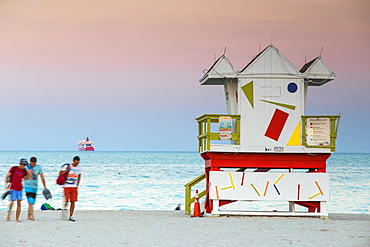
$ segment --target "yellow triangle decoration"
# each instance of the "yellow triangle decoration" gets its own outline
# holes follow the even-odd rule
[[[242,90],[246,96],[249,102],[253,109],[254,107],[254,98],[253,85],[253,81],[252,81],[247,84],[241,87]]]
[[[299,121],[297,125],[288,142],[286,145],[289,146],[300,146],[301,144],[301,122]]]

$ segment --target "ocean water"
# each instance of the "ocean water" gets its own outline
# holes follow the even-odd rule
[[[197,152],[63,152],[36,151],[31,152],[2,151],[0,155],[0,178],[4,181],[6,174],[12,165],[17,165],[20,159],[36,156],[39,164],[43,166],[46,183],[54,198],[47,201],[42,196],[41,181],[39,181],[39,190],[35,208],[40,208],[45,201],[55,208],[60,208],[62,204],[62,188],[55,183],[61,164],[70,163],[75,155],[82,157],[80,163],[83,167],[83,173],[79,190],[79,200],[76,205],[76,210],[174,210],[178,204],[184,205],[184,185],[204,172],[204,161]],[[366,214],[370,213],[370,154],[340,154],[334,153],[327,162],[327,171],[330,175],[331,194],[327,209],[329,213],[353,213]],[[287,210],[287,204],[279,202],[247,203],[253,209],[258,210],[265,206],[268,210]],[[232,208],[242,208],[246,206],[244,202],[226,205]],[[8,201],[0,201],[0,210],[6,210]],[[193,188],[203,190],[206,184],[202,182]],[[25,197],[21,207],[27,208]]]

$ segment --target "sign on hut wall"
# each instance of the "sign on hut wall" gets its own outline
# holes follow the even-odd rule
[[[312,146],[326,146],[330,145],[330,119],[328,118],[307,118],[306,123],[307,129],[306,131],[307,135],[306,140],[307,145]]]

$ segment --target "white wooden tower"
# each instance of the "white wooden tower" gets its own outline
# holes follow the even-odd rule
[[[312,116],[305,116],[306,100],[309,86],[321,86],[333,80],[335,75],[320,56],[307,63],[299,70],[290,63],[273,45],[269,45],[257,55],[240,71],[236,70],[229,60],[223,55],[215,62],[200,80],[201,85],[220,85],[224,86],[227,114],[205,114],[197,118],[199,151],[205,162],[206,191],[205,208],[207,213],[218,214],[231,214],[220,209],[223,205],[241,200],[253,201],[264,200],[280,200],[289,202],[289,213],[265,212],[257,214],[280,215],[302,215],[294,210],[295,203],[308,209],[303,215],[327,215],[326,208],[326,203],[329,199],[329,176],[326,172],[326,161],[335,150],[335,143],[340,115]],[[186,206],[190,200],[189,189],[186,191]],[[286,169],[286,172],[273,173],[274,169]],[[218,124],[218,131],[214,132],[212,125]],[[293,174],[297,169],[304,170],[298,174]],[[253,169],[254,173],[246,173],[247,169]],[[225,171],[228,169],[235,168],[235,171]],[[242,214],[256,214],[250,212]]]

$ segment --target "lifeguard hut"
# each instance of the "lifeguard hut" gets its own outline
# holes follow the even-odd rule
[[[308,88],[312,86],[321,86],[334,79],[335,75],[320,56],[305,64],[299,71],[271,44],[257,55],[240,71],[236,70],[224,54],[219,57],[200,80],[201,85],[219,85],[224,87],[227,114],[205,114],[197,118],[198,126],[198,147],[202,157],[205,161],[205,173],[185,185],[185,210],[189,215],[192,201],[192,187],[204,179],[206,189],[198,195],[205,196],[204,205],[206,213],[214,215],[231,214],[246,215],[327,216],[326,204],[329,200],[329,175],[326,171],[326,161],[335,150],[337,133],[340,115],[304,115]],[[241,209],[235,210],[223,210],[222,206],[237,201],[247,201],[251,203],[258,201],[286,201],[287,211],[250,211]],[[295,205],[303,206],[304,211],[297,211]]]

